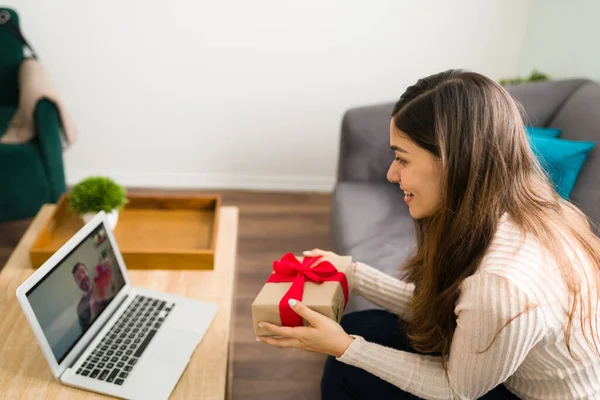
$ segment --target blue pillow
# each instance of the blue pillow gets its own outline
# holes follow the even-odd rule
[[[547,137],[556,138],[560,137],[561,133],[560,129],[553,128],[549,128],[530,126],[525,126],[525,129],[528,134]]]
[[[538,159],[544,168],[549,174],[556,190],[563,198],[568,199],[576,182],[579,173],[590,151],[596,144],[592,142],[584,142],[559,139],[540,134],[527,134],[532,149]]]

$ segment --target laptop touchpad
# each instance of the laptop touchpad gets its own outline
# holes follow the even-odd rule
[[[200,338],[198,334],[188,332],[168,327],[165,326],[157,332],[150,345],[146,350],[147,354],[142,354],[142,360],[147,357],[151,359],[169,360],[176,359],[182,359],[187,361],[191,356],[199,342]]]

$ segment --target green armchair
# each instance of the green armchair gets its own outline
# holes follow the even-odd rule
[[[66,189],[62,152],[60,116],[56,105],[48,99],[43,99],[37,103],[35,110],[36,135],[30,142],[19,144],[0,144],[0,222],[32,217],[37,213],[42,204],[55,202]],[[19,99],[19,68],[24,58],[22,42],[5,26],[0,23],[0,138],[3,136],[17,108]],[[18,26],[18,15],[13,9],[0,8],[10,13],[12,21]]]

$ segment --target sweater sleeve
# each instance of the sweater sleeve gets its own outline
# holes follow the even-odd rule
[[[344,354],[337,360],[363,369],[414,395],[429,399],[469,399],[478,398],[511,376],[522,362],[531,348],[542,339],[545,325],[541,308],[532,307],[524,293],[504,278],[493,274],[477,274],[466,279],[463,285],[462,295],[456,305],[457,323],[448,359],[448,371],[443,368],[441,358],[401,351],[368,342],[358,335]]]
[[[404,319],[408,318],[408,306],[412,298],[414,290],[414,285],[395,278],[385,273],[363,263],[357,261],[354,277],[353,290],[358,294],[377,305],[382,307]]]

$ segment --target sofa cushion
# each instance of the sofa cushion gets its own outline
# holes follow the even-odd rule
[[[553,117],[569,97],[584,84],[590,81],[583,79],[572,79],[570,80],[526,83],[508,86],[506,89],[512,94],[515,99],[519,101],[526,111],[525,121],[525,125],[546,126],[557,127],[551,121]]]
[[[576,141],[586,141],[600,143],[600,95],[600,83],[590,82],[582,86],[568,98],[548,125],[561,130],[562,132],[561,138]],[[588,153],[587,159],[581,170],[572,192],[571,199],[583,212],[597,224],[600,224],[600,173],[600,157],[598,145]],[[600,230],[596,230],[596,234],[600,234]]]
[[[386,174],[388,167],[394,156],[393,152],[389,146],[389,127],[394,103],[388,103],[350,109],[345,114],[342,121],[342,129],[338,170],[338,181],[354,181],[387,183]]]
[[[553,138],[559,138],[561,134],[561,130],[554,128],[550,128],[530,126],[525,126],[526,133],[531,134],[529,135],[534,135]]]
[[[568,199],[577,180],[578,175],[585,162],[589,152],[596,145],[592,142],[585,142],[573,141],[535,135],[529,135],[529,139],[533,151],[545,170],[549,173],[552,182],[558,194],[564,198]]]
[[[393,276],[401,276],[399,266],[414,252],[416,243],[412,219],[408,211],[408,207],[404,202],[404,194],[396,184],[352,182],[341,182],[336,186],[332,199],[332,250],[340,254],[352,255],[355,260],[368,264]],[[348,305],[347,312],[377,307],[371,303],[360,297],[352,296]]]

